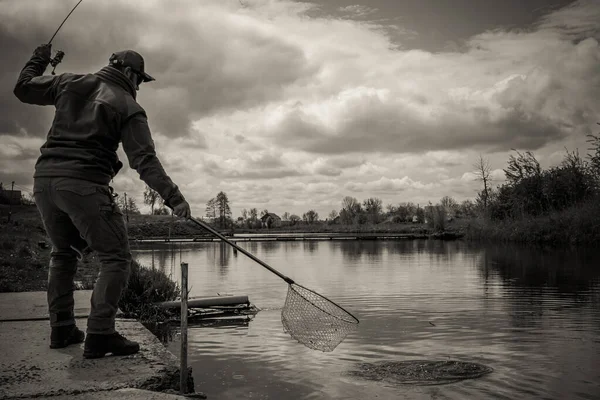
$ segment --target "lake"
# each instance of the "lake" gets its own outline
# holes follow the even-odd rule
[[[330,241],[251,241],[238,244],[298,283],[326,296],[356,315],[361,323],[333,352],[323,353],[306,348],[284,333],[280,318],[288,286],[284,281],[224,243],[173,243],[133,244],[133,255],[145,265],[161,269],[178,281],[180,261],[189,263],[190,296],[212,296],[218,294],[248,295],[251,302],[262,310],[250,322],[220,326],[190,328],[188,361],[193,370],[196,390],[205,392],[213,399],[532,399],[600,399],[600,251],[596,249],[558,249],[509,245],[491,245],[458,241],[412,240],[369,241],[334,240]],[[480,378],[440,385],[393,384],[388,381],[372,381],[351,374],[362,363],[400,362],[412,360],[475,362],[493,368],[493,372]],[[168,346],[175,355],[180,354],[177,336]]]

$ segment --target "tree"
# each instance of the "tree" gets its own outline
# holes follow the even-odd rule
[[[169,215],[169,211],[167,207],[164,204],[154,210],[154,215]]]
[[[588,157],[590,161],[590,168],[593,175],[596,181],[596,184],[600,183],[600,136],[596,135],[588,135],[587,134],[588,138],[587,142],[591,144],[592,148],[587,149],[593,152],[592,153],[588,153]],[[597,124],[600,125],[600,123]]]
[[[217,215],[216,199],[215,198],[211,198],[207,203],[206,208],[206,216],[209,220],[213,220],[214,221],[216,219]]]
[[[477,180],[482,181],[483,185],[483,189],[480,195],[483,205],[484,210],[487,209],[488,201],[490,194],[490,182],[491,168],[488,160],[484,159],[481,154],[477,163],[473,165],[475,169],[475,173],[477,177]]]
[[[456,213],[458,209],[458,203],[452,197],[448,196],[444,196],[440,201],[440,205],[444,210],[447,215],[453,217]]]
[[[244,208],[243,210],[242,208],[241,215],[242,221],[246,221],[248,218],[248,211]]]
[[[261,211],[260,216],[261,218],[270,213],[269,212],[267,209],[265,209]]]
[[[475,215],[475,204],[470,200],[465,200],[459,205],[458,210],[458,215],[464,217],[470,217]]]
[[[317,212],[314,210],[309,210],[309,211],[303,214],[303,221],[304,221],[309,224],[311,224],[316,221],[317,221],[319,217]]]
[[[290,216],[289,221],[294,225],[301,220],[299,216],[294,214],[293,214],[291,215]]]
[[[217,194],[215,201],[216,205],[217,216],[218,215],[219,226],[224,227],[228,224],[227,223],[231,218],[231,212],[227,195],[222,191]]]
[[[342,223],[347,224],[351,224],[355,222],[355,219],[361,211],[361,205],[355,197],[347,196],[342,199],[342,209],[340,212],[340,218]]]
[[[521,153],[514,149],[511,149],[517,153],[518,157],[510,155],[507,168],[504,171],[510,184],[518,184],[521,180],[540,176],[542,171],[539,163],[531,151],[528,151],[524,154]]]
[[[282,220],[285,221],[289,221],[290,216],[289,212],[284,212],[282,216]]]
[[[130,197],[125,197],[125,193],[123,196],[118,196],[116,200],[116,203],[122,211],[127,213],[130,214],[140,214],[140,212],[136,202],[134,198]]]
[[[154,208],[158,201],[159,205],[162,205],[162,200],[160,196],[157,191],[154,190],[148,186],[147,185],[143,195],[144,197],[144,202],[145,204],[150,206],[151,210],[150,214],[154,215]]]
[[[328,218],[329,221],[333,221],[338,217],[338,213],[337,210],[333,210],[329,213]]]
[[[393,222],[405,222],[412,219],[414,212],[410,206],[406,203],[400,203],[396,207],[392,206],[387,208],[393,216]]]
[[[363,208],[367,216],[367,220],[371,223],[375,224],[379,223],[383,207],[382,206],[382,200],[378,198],[369,198],[363,201]]]
[[[425,214],[424,209],[420,207],[417,204],[417,207],[415,213],[417,221],[415,222],[420,223],[424,223],[425,219]]]
[[[252,221],[257,219],[258,212],[256,208],[251,208],[249,212],[249,219],[252,220]]]

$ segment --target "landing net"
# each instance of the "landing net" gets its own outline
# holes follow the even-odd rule
[[[359,322],[355,317],[338,305],[321,295],[300,285],[294,283],[289,285],[285,304],[282,311],[281,318],[284,330],[299,342],[312,349],[327,352],[333,351],[344,339],[348,334],[356,328]]]

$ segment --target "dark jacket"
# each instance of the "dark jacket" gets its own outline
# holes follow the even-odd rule
[[[27,63],[19,76],[14,93],[22,102],[39,105],[54,105],[56,109],[54,119],[45,143],[40,150],[41,154],[36,163],[34,177],[72,177],[107,185],[123,166],[116,153],[120,141],[129,161],[129,165],[139,173],[141,179],[150,187],[158,192],[168,206],[172,208],[181,203],[184,199],[177,187],[165,172],[156,154],[144,109],[135,100],[136,90],[128,78],[114,67],[105,67],[95,74],[80,75],[67,73],[55,76],[43,74],[49,62],[41,57],[34,55]]]

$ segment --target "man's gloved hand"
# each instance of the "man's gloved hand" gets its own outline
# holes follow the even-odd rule
[[[179,217],[185,218],[187,219],[191,217],[191,212],[189,204],[186,200],[182,200],[184,201],[182,202],[173,208],[173,213]]]
[[[51,49],[52,45],[50,44],[43,44],[39,46],[34,50],[34,56],[40,57],[42,60],[48,62],[46,63],[50,63],[51,57]]]

